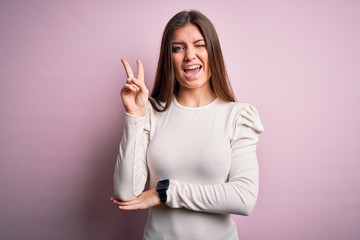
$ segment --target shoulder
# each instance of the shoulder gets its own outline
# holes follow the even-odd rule
[[[239,114],[247,105],[248,105],[250,104],[239,102],[223,102],[224,106],[228,107],[227,108],[227,110],[230,114],[231,113],[235,115]]]
[[[249,108],[253,109],[257,114],[258,112],[254,106],[248,103],[238,102],[227,102],[220,100],[219,103],[219,107],[221,107],[229,116],[230,117],[237,118],[242,112],[247,110]]]
[[[228,116],[228,121],[232,122],[234,127],[236,128],[241,127],[251,128],[255,131],[259,133],[263,132],[264,131],[264,127],[261,120],[260,115],[256,107],[251,104],[247,103],[237,102],[224,102],[223,105],[226,109]]]

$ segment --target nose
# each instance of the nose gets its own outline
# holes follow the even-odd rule
[[[196,58],[196,53],[195,48],[191,47],[188,47],[186,51],[185,60],[188,61],[192,60]]]

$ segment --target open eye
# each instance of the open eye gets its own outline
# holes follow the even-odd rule
[[[172,52],[176,53],[181,51],[185,49],[184,48],[183,46],[173,46],[172,48]]]

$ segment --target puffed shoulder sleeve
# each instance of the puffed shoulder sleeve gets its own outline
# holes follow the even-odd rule
[[[264,127],[260,119],[259,113],[254,106],[247,104],[240,112],[236,119],[235,129],[231,143],[232,149],[242,153],[254,151],[256,150],[256,144],[259,139],[259,135],[264,131]]]

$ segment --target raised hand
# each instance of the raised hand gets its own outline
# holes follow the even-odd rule
[[[148,98],[149,92],[145,85],[144,80],[144,71],[142,63],[140,60],[137,60],[137,78],[135,78],[132,70],[129,64],[126,59],[120,59],[124,67],[125,71],[127,75],[127,80],[125,84],[121,90],[121,96],[125,110],[129,114],[137,116],[145,116],[148,102]]]

